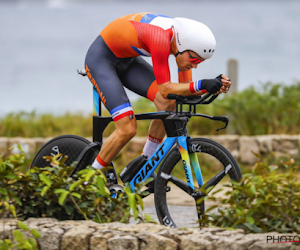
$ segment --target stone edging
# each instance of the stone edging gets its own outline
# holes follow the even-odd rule
[[[201,250],[269,250],[274,249],[295,250],[300,249],[300,246],[293,243],[272,244],[272,240],[267,240],[267,236],[277,239],[292,236],[292,238],[296,235],[284,235],[276,233],[256,234],[244,234],[244,230],[234,230],[230,231],[220,228],[211,228],[197,229],[191,228],[177,229],[169,228],[165,226],[152,224],[141,224],[133,225],[118,223],[99,224],[92,221],[58,221],[52,218],[39,218],[41,219],[30,218],[24,222],[31,228],[35,228],[40,232],[42,236],[38,241],[40,250],[117,250],[123,249],[138,250],[152,250],[156,249],[177,250],[190,250],[194,249]],[[15,218],[10,220],[0,221],[0,235],[1,239],[6,238],[12,239],[12,233],[17,227],[17,222]],[[23,232],[24,236],[28,236],[28,232]],[[288,241],[284,238],[283,242]]]
[[[218,136],[192,136],[195,137],[200,137],[209,138],[218,142],[228,149],[236,159],[245,164],[254,164],[257,159],[253,152],[264,155],[273,152],[278,156],[293,156],[299,154],[300,135],[272,135],[250,136],[224,135]],[[52,138],[19,138],[21,137],[12,138],[0,137],[0,154],[8,155],[10,147],[21,144],[26,154],[33,156],[42,146]],[[140,154],[146,141],[146,137],[134,137],[121,152],[121,154]],[[19,153],[16,147],[13,152],[14,153]],[[91,141],[92,141],[92,138],[86,138]]]

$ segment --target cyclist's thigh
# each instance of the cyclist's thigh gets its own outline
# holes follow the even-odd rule
[[[85,62],[87,74],[90,80],[96,88],[103,103],[109,111],[115,121],[127,115],[134,115],[128,98],[121,81],[117,74],[115,65],[117,64],[118,60],[106,45],[101,36],[99,36],[91,46],[87,54]]]
[[[152,66],[143,59],[141,57],[137,57],[132,63],[130,67],[126,72],[119,76],[124,86],[134,92],[149,99],[149,100],[154,101],[155,96],[158,91],[158,89],[153,70]]]

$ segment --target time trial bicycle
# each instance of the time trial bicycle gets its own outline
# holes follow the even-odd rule
[[[175,217],[170,208],[172,206],[168,201],[168,196],[172,191],[172,186],[176,186],[183,191],[182,194],[190,197],[194,200],[199,221],[205,210],[204,201],[196,202],[201,198],[206,196],[225,176],[229,176],[231,180],[237,181],[243,177],[239,166],[237,162],[228,150],[218,143],[212,140],[205,138],[193,138],[188,134],[187,125],[191,117],[201,117],[216,121],[222,121],[226,125],[218,130],[227,128],[229,120],[227,116],[212,116],[196,113],[196,109],[197,105],[207,105],[216,99],[217,95],[206,93],[200,97],[190,96],[184,97],[176,95],[168,95],[168,99],[175,99],[176,103],[176,111],[169,111],[135,114],[136,120],[147,120],[158,119],[162,120],[166,131],[166,138],[157,150],[149,159],[145,156],[141,155],[129,163],[120,174],[120,178],[124,183],[129,182],[132,190],[134,190],[137,184],[143,182],[150,177],[155,176],[154,181],[149,186],[149,194],[154,192],[154,199],[157,216],[161,224],[171,227],[176,227]],[[95,88],[93,88],[93,143],[84,138],[76,135],[64,135],[54,138],[45,144],[38,152],[33,160],[31,166],[46,167],[48,163],[43,157],[45,156],[61,154],[69,156],[65,164],[69,165],[75,161],[77,162],[73,174],[85,168],[93,162],[100,150],[103,139],[103,132],[109,123],[113,121],[111,117],[101,117],[101,100],[99,95]],[[107,186],[113,195],[124,189],[118,183],[117,175],[112,161],[111,165],[112,169],[106,174],[111,185]],[[201,170],[209,164],[210,171],[217,174],[205,183]],[[176,177],[181,170],[185,177],[185,181]],[[85,75],[83,71],[78,71],[79,74]],[[184,106],[188,107],[188,111],[184,111]],[[159,167],[158,171],[156,176],[155,170]]]

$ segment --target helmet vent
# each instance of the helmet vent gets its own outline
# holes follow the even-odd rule
[[[206,50],[203,51],[206,53]]]
[[[211,48],[209,51],[210,54],[211,50]]]

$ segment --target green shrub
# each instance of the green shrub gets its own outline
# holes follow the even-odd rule
[[[127,223],[131,217],[131,210],[135,219],[148,222],[153,222],[152,218],[148,215],[143,216],[140,212],[143,208],[143,202],[140,195],[146,195],[145,191],[140,191],[145,183],[137,187],[134,194],[131,190],[129,184],[125,185],[124,192],[118,193],[115,198],[110,198],[110,192],[107,187],[105,175],[100,171],[90,168],[85,169],[81,171],[73,178],[69,177],[74,168],[73,166],[65,166],[64,163],[68,156],[64,156],[59,162],[57,160],[61,155],[53,157],[46,157],[49,162],[49,167],[43,168],[35,168],[24,174],[20,169],[24,164],[25,155],[20,146],[21,154],[15,154],[5,159],[0,155],[0,218],[18,217],[20,219],[25,219],[29,217],[53,217],[59,220],[78,219],[94,220],[95,222],[102,223],[117,221]],[[32,236],[26,239],[20,230],[14,230],[13,234],[14,236],[13,240],[7,239],[0,239],[0,250],[19,249],[38,250],[37,239],[41,237],[38,231],[28,228],[28,226],[19,220],[17,225],[24,231],[29,231]]]
[[[228,228],[242,228],[247,232],[258,233],[276,231],[282,233],[300,233],[300,182],[295,172],[298,168],[294,163],[293,158],[288,162],[283,162],[282,165],[286,167],[288,171],[278,173],[278,166],[268,164],[268,159],[263,161],[261,156],[257,156],[261,158],[253,168],[251,173],[244,174],[243,179],[239,182],[233,182],[225,186],[232,188],[232,190],[226,192],[227,198],[216,198],[212,195],[211,197],[208,196],[204,199],[209,199],[218,203],[206,211],[201,222],[206,225],[213,225]],[[217,213],[211,211],[220,206]]]
[[[125,189],[125,192],[118,194],[116,198],[111,198],[110,193],[106,185],[106,179],[103,173],[99,170],[88,168],[81,171],[71,179],[70,174],[73,170],[75,166],[65,166],[64,163],[67,158],[65,155],[58,163],[57,159],[61,156],[48,157],[49,163],[49,167],[43,168],[34,168],[23,175],[19,168],[24,160],[24,153],[17,155],[13,155],[6,159],[0,158],[0,201],[6,202],[10,204],[13,213],[18,215],[25,219],[29,217],[53,217],[59,220],[78,219],[90,219],[100,223],[113,221],[128,222],[131,216],[130,209],[132,209],[135,219],[143,219],[139,214],[139,207],[143,208],[143,203],[139,194],[143,194],[141,190],[136,188],[136,193],[132,193],[128,185]],[[9,211],[0,208],[0,217],[9,217]]]

